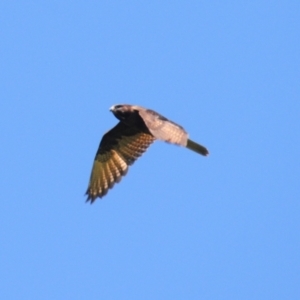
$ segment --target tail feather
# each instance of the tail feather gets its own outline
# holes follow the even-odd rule
[[[189,139],[188,139],[186,147],[191,150],[195,151],[195,152],[200,154],[206,156],[209,154],[209,151],[203,146]]]

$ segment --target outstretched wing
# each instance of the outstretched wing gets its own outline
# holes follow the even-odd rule
[[[183,146],[186,146],[188,138],[188,134],[183,127],[168,119],[153,110],[141,108],[139,110],[139,114],[143,120],[149,130],[153,135],[157,139],[162,140],[166,142]]]
[[[208,150],[203,146],[193,141],[188,138],[188,134],[183,127],[168,119],[156,112],[152,110],[139,107],[139,114],[143,120],[146,125],[148,129],[155,138],[170,143],[178,145],[183,146],[200,154],[206,156],[209,154]]]
[[[115,183],[121,180],[122,176],[126,175],[129,165],[133,164],[136,159],[141,156],[155,139],[152,134],[145,129],[142,129],[135,126],[128,126],[120,121],[116,126],[105,134],[102,139],[95,157],[88,188],[86,193],[88,197],[86,201],[94,202],[97,197],[102,198]]]

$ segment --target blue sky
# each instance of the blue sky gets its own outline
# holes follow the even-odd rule
[[[0,263],[0,290],[4,299],[300,299],[300,210],[299,165],[300,100],[300,5],[299,1],[261,1],[230,1],[3,1],[0,5],[0,48],[1,146]],[[118,122],[108,108],[117,103],[138,104],[155,110],[183,126],[194,140],[208,147],[211,156],[205,158],[185,149],[157,142],[131,167],[126,177],[104,198],[91,205],[85,203],[84,193],[87,187],[93,159],[102,135]]]

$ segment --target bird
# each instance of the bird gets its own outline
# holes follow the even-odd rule
[[[155,140],[161,140],[173,144],[185,147],[206,157],[210,152],[205,147],[191,140],[183,127],[170,120],[153,110],[135,105],[119,104],[111,106],[110,110],[119,121],[117,125],[107,132],[103,136],[95,156],[88,186],[86,193],[87,197],[86,201],[92,203],[98,198],[105,196],[109,190],[125,176],[129,168],[147,149]]]

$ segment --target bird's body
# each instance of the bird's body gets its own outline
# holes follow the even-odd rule
[[[110,109],[120,122],[103,136],[98,149],[93,166],[88,189],[86,193],[88,197],[86,201],[94,202],[97,197],[102,198],[115,183],[120,181],[122,177],[128,172],[128,166],[133,164],[135,160],[145,152],[152,142],[156,140],[161,140],[170,143],[186,147],[204,156],[208,155],[208,150],[204,147],[188,139],[188,133],[179,125],[171,121],[154,111],[139,106],[131,105],[115,105]]]

